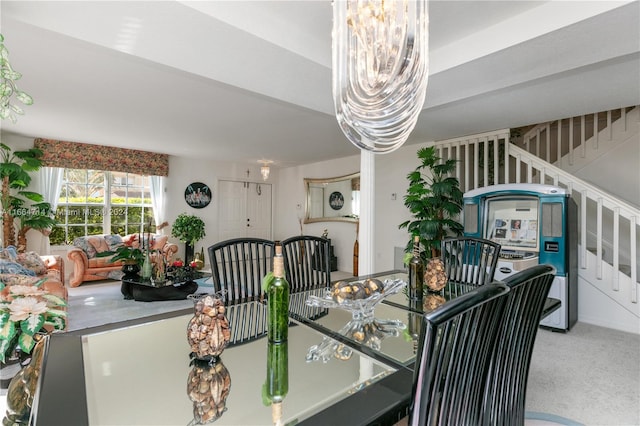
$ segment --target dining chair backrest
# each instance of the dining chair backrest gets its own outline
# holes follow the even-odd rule
[[[409,425],[476,425],[480,424],[486,379],[491,355],[493,351],[504,305],[509,291],[505,284],[497,282],[481,286],[446,303],[424,315],[413,379],[412,398],[409,415]]]
[[[556,272],[554,267],[545,264],[532,267],[506,278],[503,282],[510,288],[503,316],[503,320],[500,328],[488,378],[485,407],[485,424],[496,425],[524,425],[526,388],[534,345],[545,302]]]
[[[302,235],[289,238],[282,241],[284,261],[285,273],[291,292],[295,292],[312,289],[329,287],[331,283],[330,272],[330,243],[328,239],[315,236]]]
[[[222,292],[227,304],[241,303],[254,300],[260,300],[263,294],[261,284],[263,277],[272,270],[275,243],[269,240],[256,238],[238,238],[220,242],[210,246],[208,250],[212,272],[213,285],[216,292]]]
[[[500,252],[501,245],[489,240],[471,237],[460,237],[456,238],[445,239],[442,244],[441,255],[449,282],[476,285],[481,285],[489,283],[493,281]]]
[[[259,303],[233,304],[228,306],[225,315],[229,321],[230,331],[230,337],[229,346],[235,346],[249,342],[267,336],[267,308],[266,304],[258,302]]]

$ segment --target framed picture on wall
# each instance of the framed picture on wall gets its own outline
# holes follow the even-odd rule
[[[334,210],[341,210],[344,205],[344,197],[341,192],[335,191],[330,194],[329,201],[330,207]]]
[[[189,184],[185,190],[185,200],[188,205],[194,208],[203,208],[210,204],[212,198],[212,194],[210,188],[203,183],[199,182],[196,182]]]

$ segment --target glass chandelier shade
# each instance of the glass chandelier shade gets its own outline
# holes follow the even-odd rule
[[[271,160],[259,160],[258,162],[262,164],[261,168],[260,169],[261,175],[264,181],[265,181],[269,178],[270,172],[270,164],[274,162]]]
[[[359,148],[379,153],[390,152],[402,146],[415,126],[424,102],[428,78],[428,0],[333,0],[333,93],[338,124],[348,139]]]
[[[263,180],[267,180],[270,174],[270,169],[268,165],[265,165],[261,167],[261,173]]]

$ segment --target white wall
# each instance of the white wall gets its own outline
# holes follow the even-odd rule
[[[245,164],[222,162],[208,160],[190,159],[171,156],[169,166],[169,176],[166,182],[166,191],[167,199],[165,220],[169,222],[170,226],[163,230],[166,235],[171,235],[171,225],[179,214],[184,213],[200,217],[205,223],[205,231],[206,235],[204,239],[196,243],[195,250],[200,251],[203,247],[205,251],[205,264],[210,264],[206,252],[208,247],[219,242],[218,227],[219,206],[224,201],[219,198],[218,184],[219,180],[233,180],[257,182],[271,184],[274,192],[276,187],[274,183],[278,181],[278,170],[273,168],[268,180],[264,182],[260,174],[260,163],[250,167]],[[192,208],[184,201],[184,191],[191,182],[201,182],[209,186],[212,192],[212,202],[207,206],[201,209]],[[180,256],[184,258],[184,244],[173,238],[169,239],[180,246]],[[278,206],[274,204],[274,211],[278,211]]]
[[[299,234],[321,236],[326,228],[334,246],[334,253],[338,259],[338,270],[352,272],[353,258],[353,247],[356,236],[356,227],[355,223],[335,222],[323,222],[303,224],[301,232],[299,220],[304,218],[305,196],[304,178],[327,178],[347,175],[360,171],[360,160],[358,155],[339,159],[295,167],[285,168],[278,171],[277,183],[274,189],[274,239],[281,240]]]
[[[620,198],[636,206],[640,207],[640,163],[640,136],[637,132],[635,135],[607,152],[578,171],[574,173],[577,177],[592,182],[599,187],[615,196]]]
[[[376,179],[375,186],[375,237],[376,243],[374,273],[394,269],[394,247],[404,247],[410,238],[405,229],[399,230],[398,225],[411,217],[402,202],[408,186],[407,176],[419,163],[416,153],[424,144],[403,147],[394,152],[375,156]],[[360,155],[289,168],[280,170],[276,198],[275,239],[282,239],[300,233],[298,218],[304,216],[305,197],[304,178],[326,178],[340,176],[360,171]],[[353,272],[353,246],[356,235],[356,225],[352,223],[332,222],[303,224],[303,233],[307,235],[321,235],[326,228],[334,246],[334,252],[338,259],[338,270]],[[397,196],[392,200],[392,193]]]

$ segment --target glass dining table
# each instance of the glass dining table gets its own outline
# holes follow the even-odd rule
[[[209,370],[191,362],[186,331],[194,310],[189,309],[100,327],[52,335],[33,409],[33,425],[180,425],[201,423],[196,405],[203,399],[188,389],[188,383],[194,382],[193,374],[212,374]],[[318,359],[309,356],[311,349],[329,338],[330,334],[310,325],[292,309],[287,352],[288,390],[282,404],[280,424],[367,424],[406,409],[411,390],[412,371],[402,366],[412,355],[401,350],[392,361],[363,345],[348,343],[349,353],[340,358]],[[230,384],[221,415],[214,422],[220,425],[261,425],[274,423],[271,406],[264,399],[264,388],[269,372],[267,361],[268,341],[260,329],[266,327],[266,306],[260,300],[227,307],[232,330],[232,343],[221,353],[218,368],[227,371]],[[345,324],[341,324],[343,316],[339,310],[326,310],[317,318],[321,325],[336,334]],[[296,294],[291,297],[292,304],[308,295]],[[242,334],[250,328],[254,330],[255,338]],[[258,322],[258,327],[247,327],[250,322]],[[392,307],[399,316],[404,310]],[[232,328],[240,329],[240,337]]]
[[[326,296],[323,288],[290,294],[290,324],[286,355],[287,389],[277,418],[273,417],[273,405],[265,396],[265,387],[273,373],[268,365],[270,347],[265,336],[266,306],[261,300],[227,306],[232,335],[230,344],[221,354],[216,371],[224,371],[230,385],[222,398],[220,394],[213,395],[218,412],[214,423],[218,425],[249,425],[282,424],[325,425],[392,424],[407,413],[410,401],[414,364],[423,313],[467,290],[448,285],[440,294],[428,295],[420,302],[411,301],[402,290],[388,296],[375,305],[372,317],[360,322],[349,310],[309,305],[309,299]],[[193,314],[191,309],[52,336],[33,410],[34,424],[113,425],[171,425],[202,424],[202,396],[193,392],[194,384],[203,385],[198,375],[207,375],[210,381],[212,370],[193,363],[189,356],[190,348],[186,336],[187,325]],[[404,271],[392,271],[370,276],[385,281],[408,280]]]

